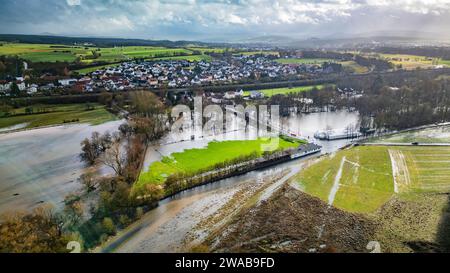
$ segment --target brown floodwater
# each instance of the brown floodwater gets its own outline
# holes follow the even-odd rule
[[[43,203],[51,204],[57,208],[61,207],[64,196],[78,189],[80,185],[77,180],[85,168],[79,157],[81,140],[91,136],[92,132],[97,131],[101,133],[108,131],[114,132],[123,121],[113,121],[97,126],[92,126],[85,124],[70,125],[38,129],[4,134],[0,134],[0,214],[20,210],[28,211]],[[102,172],[108,172],[105,168]]]
[[[269,198],[272,193],[302,169],[303,163],[309,158],[304,158],[252,172],[188,190],[160,202],[159,206],[148,213],[139,221],[109,241],[103,248],[97,250],[104,252],[139,252],[143,253],[162,252],[182,252],[190,250],[186,247],[187,239],[192,237],[196,226],[211,215],[222,209],[240,189],[250,189],[264,186],[260,183],[273,183],[260,195],[260,201]],[[356,125],[360,122],[358,113],[338,112],[331,113],[318,113],[284,118],[282,122],[284,127],[301,136],[322,145],[324,153],[331,153],[348,144],[352,140],[341,140],[329,142],[323,141],[316,141],[313,137],[315,132],[329,128],[342,129],[350,125]],[[256,138],[256,132],[232,131],[223,135],[190,141],[190,134],[185,135],[182,142],[174,142],[181,137],[168,136],[159,143],[151,146],[146,156],[145,164],[146,168],[163,157],[175,152],[180,152],[186,149],[205,147],[211,141],[216,139],[223,140],[229,140],[252,139]],[[277,173],[287,173],[276,181],[266,181],[265,178]]]
[[[84,170],[84,166],[79,158],[80,142],[95,131],[102,133],[107,131],[114,132],[123,121],[115,121],[96,126],[81,124],[39,129],[5,134],[0,134],[0,213],[10,212],[18,210],[29,210],[43,203],[51,203],[57,208],[62,207],[62,201],[66,195],[81,188],[77,180]],[[261,198],[265,199],[283,183],[299,171],[305,159],[300,159],[202,186],[183,192],[160,202],[159,206],[145,215],[142,219],[113,239],[100,251],[135,252],[179,252],[187,249],[183,248],[187,237],[192,236],[193,228],[204,219],[218,211],[231,200],[236,193],[241,190],[257,189],[268,182],[266,178],[276,173],[287,173],[265,190]],[[323,153],[331,153],[348,144],[350,140],[341,140],[330,142],[315,141],[313,137],[315,132],[329,128],[342,129],[350,125],[358,124],[359,118],[358,113],[338,112],[329,112],[287,117],[282,120],[283,128],[323,146]],[[255,139],[258,133],[252,129],[241,131],[235,123],[226,133],[192,140],[190,133],[185,132],[175,136],[170,134],[149,148],[145,161],[145,168],[165,156],[188,149],[205,147],[211,141]],[[107,173],[108,169],[102,169],[101,172]]]

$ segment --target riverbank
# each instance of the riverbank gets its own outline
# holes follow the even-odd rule
[[[257,170],[238,176],[233,177],[187,190],[160,201],[159,206],[145,214],[140,220],[124,230],[119,232],[117,236],[113,237],[100,248],[97,248],[94,252],[144,253],[179,252],[186,252],[205,238],[218,227],[223,224],[244,206],[255,203],[260,199],[256,197],[262,195],[266,192],[273,192],[271,186],[276,186],[277,181],[288,179],[302,167],[301,161],[292,161],[270,168]]]
[[[215,252],[353,252],[366,252],[375,251],[400,253],[409,252],[447,252],[450,248],[450,228],[449,199],[450,185],[449,166],[450,152],[448,147],[428,145],[420,146],[410,145],[391,145],[387,146],[374,144],[370,146],[351,146],[338,152],[313,161],[279,190],[264,202],[257,203],[236,215],[228,225],[198,244],[199,249]]]
[[[86,168],[79,158],[81,141],[91,136],[94,131],[101,133],[116,131],[123,121],[117,120],[94,126],[86,124],[72,124],[68,126],[61,126],[22,131],[0,135],[0,171],[2,178],[0,185],[0,214],[9,212],[22,211],[28,211],[43,204],[50,204],[57,208],[62,208],[64,197],[71,192],[78,190],[81,186],[78,182],[78,178],[85,172]],[[101,174],[107,174],[111,172],[108,168],[101,168],[97,171]]]
[[[0,117],[0,129],[5,128],[13,128],[11,131],[0,130],[0,134],[9,133],[32,129],[39,129],[77,123],[87,123],[93,125],[98,125],[109,121],[113,121],[117,119],[115,115],[111,113],[102,105],[91,103],[93,104],[72,104],[50,105],[38,105],[19,108],[14,110],[14,114]],[[19,128],[14,129],[13,126],[24,125]]]

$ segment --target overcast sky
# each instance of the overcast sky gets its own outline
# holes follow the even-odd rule
[[[271,35],[283,35],[296,38],[323,37],[334,35],[362,34],[386,31],[392,32],[401,31],[414,31],[450,35],[450,0],[278,0],[104,0],[1,0],[0,17],[0,34],[46,34],[84,36],[140,38],[160,39],[215,40],[235,39]]]

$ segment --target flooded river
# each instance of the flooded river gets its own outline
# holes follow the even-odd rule
[[[79,188],[78,177],[83,173],[84,167],[79,157],[81,140],[91,136],[92,132],[97,131],[101,133],[108,131],[114,132],[123,121],[114,121],[96,126],[90,126],[86,124],[70,125],[23,131],[0,135],[0,213],[10,212],[18,210],[29,210],[43,203],[50,203],[56,207],[60,207],[65,196]]]
[[[173,197],[161,201],[158,207],[148,213],[139,221],[108,242],[104,248],[96,251],[111,252],[179,252],[188,251],[193,242],[201,242],[217,224],[212,220],[216,214],[221,214],[215,218],[226,219],[232,212],[223,209],[235,206],[234,212],[255,193],[262,191],[261,198],[266,198],[283,183],[300,171],[307,158],[304,158],[230,178],[182,192]],[[359,117],[357,113],[339,112],[319,113],[284,118],[282,122],[284,127],[301,136],[322,145],[324,153],[331,153],[350,143],[350,140],[341,140],[330,142],[313,140],[314,132],[328,128],[341,129],[351,126],[358,125]],[[192,141],[188,134],[183,142],[174,142],[174,136],[168,136],[162,140],[160,144],[153,145],[148,151],[145,163],[146,169],[152,162],[160,160],[162,156],[167,156],[174,152],[180,152],[186,149],[204,147],[218,136]],[[231,131],[224,134],[220,139],[232,140],[239,139],[251,139],[257,136],[255,132]]]
[[[318,131],[322,131],[328,128],[337,129],[344,129],[348,126],[352,126],[359,125],[359,115],[356,113],[350,113],[343,110],[338,112],[328,112],[297,115],[286,117],[281,120],[282,128],[287,129],[291,132],[311,142],[315,142],[323,147],[323,153],[333,152],[349,143],[349,140],[323,141],[314,139],[314,134]],[[153,162],[161,160],[163,156],[167,156],[175,152],[181,152],[186,149],[201,148],[206,147],[208,143],[214,140],[249,140],[257,138],[257,130],[250,128],[245,131],[241,130],[237,130],[238,126],[235,122],[224,134],[211,136],[191,141],[191,132],[186,132],[175,135],[170,134],[158,142],[150,146],[146,155],[143,169],[147,169]]]
[[[258,193],[267,198],[280,184],[300,171],[306,159],[302,159],[259,170],[182,192],[173,197],[161,201],[159,207],[149,212],[139,221],[114,238],[100,251],[135,252],[173,252],[186,251],[192,242],[196,242],[208,235],[211,225],[217,225],[230,214],[238,210],[240,204]],[[0,213],[31,209],[43,203],[50,203],[60,208],[64,197],[80,187],[77,179],[84,172],[84,167],[79,158],[80,142],[95,131],[102,133],[107,131],[114,132],[123,121],[115,121],[96,126],[92,126],[81,124],[39,129],[5,134],[0,134]],[[349,139],[330,142],[315,141],[313,135],[317,131],[329,128],[342,129],[358,123],[358,113],[338,112],[331,113],[319,113],[283,118],[282,127],[298,135],[322,145],[325,153],[333,152],[349,143]],[[180,152],[186,149],[205,147],[210,141],[252,139],[257,137],[257,133],[253,130],[241,131],[236,127],[219,136],[200,138],[191,141],[190,133],[180,138],[185,139],[181,142],[179,136],[169,135],[149,148],[145,161],[145,169],[152,163],[174,152]]]

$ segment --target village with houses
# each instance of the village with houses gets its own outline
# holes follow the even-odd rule
[[[25,75],[7,80],[0,81],[0,96],[10,97],[19,92],[24,96],[37,96],[51,93],[56,90],[62,90],[74,93],[109,91],[126,91],[138,89],[187,88],[236,84],[241,84],[257,82],[274,82],[284,80],[298,80],[321,75],[341,72],[342,68],[338,63],[294,63],[284,64],[276,61],[276,56],[259,54],[257,55],[234,55],[228,58],[222,58],[209,61],[168,60],[154,61],[143,61],[135,60],[109,66],[87,73],[82,73],[67,71],[66,76],[57,76],[47,73],[40,75],[38,79],[32,78],[26,74],[27,69],[23,69]],[[256,93],[252,95],[258,98],[261,94]],[[27,68],[29,64],[25,63],[23,67]]]

